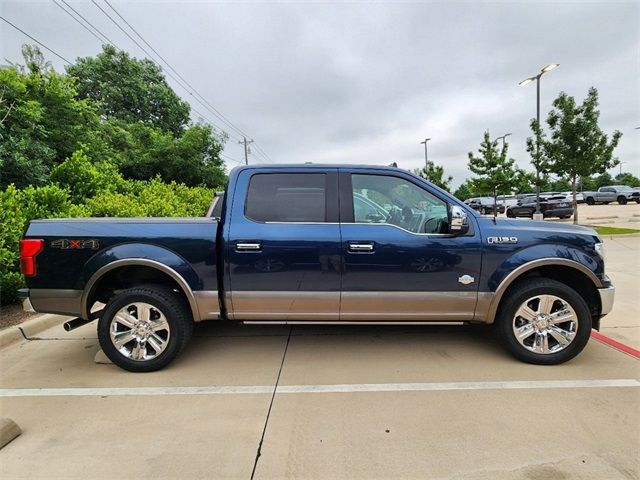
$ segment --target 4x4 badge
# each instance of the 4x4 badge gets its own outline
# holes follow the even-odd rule
[[[467,285],[472,283],[475,281],[474,277],[473,277],[469,275],[464,275],[458,278],[458,282],[464,285]]]
[[[70,249],[88,249],[97,250],[99,247],[99,241],[96,239],[83,240],[69,239],[59,239],[51,242],[51,248]]]

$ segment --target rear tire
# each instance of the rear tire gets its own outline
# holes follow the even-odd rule
[[[619,196],[617,199],[618,204],[623,205],[627,204],[627,198],[623,196]]]
[[[595,200],[591,197],[587,197],[585,200],[585,201],[587,204],[588,205],[593,205],[595,204]]]
[[[563,283],[545,278],[532,278],[523,281],[508,293],[508,297],[500,306],[496,319],[497,329],[506,348],[514,356],[524,362],[543,365],[553,365],[565,362],[573,358],[583,350],[589,340],[592,327],[592,318],[586,302],[575,290]]]
[[[126,289],[111,299],[106,305],[98,322],[98,339],[103,352],[116,365],[126,370],[134,372],[148,372],[158,370],[164,367],[180,354],[190,339],[193,331],[193,320],[185,300],[171,289],[163,286],[150,285]]]

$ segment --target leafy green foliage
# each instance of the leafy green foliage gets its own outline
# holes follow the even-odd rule
[[[478,177],[472,179],[473,188],[482,195],[493,196],[494,200],[497,195],[503,193],[510,193],[516,185],[516,179],[521,173],[515,166],[515,160],[507,157],[508,151],[508,143],[504,142],[502,148],[498,148],[498,142],[490,139],[489,131],[486,131],[480,147],[478,156],[474,156],[473,152],[469,152],[469,170]]]
[[[636,177],[632,174],[627,172],[619,173],[615,178],[615,183],[626,185],[634,187],[640,187],[640,178]]]
[[[23,50],[25,65],[0,66],[0,226],[0,299],[3,304],[17,301],[16,292],[24,283],[19,267],[19,242],[29,221],[38,218],[97,216],[199,216],[205,214],[215,191],[200,185],[218,188],[227,181],[220,155],[225,137],[219,135],[209,124],[189,124],[189,107],[167,85],[161,72],[152,62],[133,59],[108,47],[95,59],[83,59],[69,69],[71,76],[54,72],[37,47],[25,46]]]
[[[190,107],[187,102],[182,101],[167,83],[161,70],[153,61],[146,59],[140,60],[133,58],[126,52],[116,50],[114,46],[104,45],[103,52],[94,57],[79,58],[75,64],[67,67],[67,73],[77,80],[79,97],[90,100],[98,104],[102,114],[131,123],[141,121],[149,124],[162,131],[170,132],[176,136],[180,136],[189,120]]]
[[[611,141],[599,126],[598,93],[592,86],[582,104],[578,105],[573,97],[561,92],[553,103],[553,109],[549,114],[547,120],[551,133],[550,139],[544,142],[544,148],[547,158],[552,159],[550,166],[551,171],[570,180],[574,194],[574,223],[578,223],[578,211],[575,193],[578,179],[604,173],[619,163],[613,154],[622,134],[618,131],[614,131]]]
[[[450,185],[453,180],[453,176],[447,176],[445,179],[444,173],[444,169],[442,166],[434,164],[433,162],[429,162],[428,167],[424,167],[420,169],[416,169],[414,173],[426,179],[437,186],[447,191],[450,191]]]

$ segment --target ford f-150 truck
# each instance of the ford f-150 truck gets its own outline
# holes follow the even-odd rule
[[[97,319],[98,340],[105,354],[117,365],[131,371],[154,371],[168,364],[187,344],[195,322],[225,320],[249,323],[390,323],[469,322],[495,324],[512,355],[531,364],[556,364],[571,359],[585,347],[591,331],[612,308],[614,288],[605,274],[603,243],[592,229],[572,225],[483,217],[445,191],[397,167],[308,165],[242,166],[231,171],[228,184],[209,217],[129,219],[123,218],[32,220],[21,243],[21,266],[29,287],[23,291],[26,308],[78,317],[65,324],[68,330]]]
[[[607,204],[612,202],[616,202],[622,205],[632,201],[640,204],[640,192],[636,191],[631,187],[624,185],[620,185],[616,186],[608,186],[600,187],[597,192],[583,192],[584,201],[589,205],[593,205],[597,203],[602,203]]]

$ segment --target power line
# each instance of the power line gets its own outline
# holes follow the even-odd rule
[[[68,3],[64,0],[61,0],[64,4],[78,16],[96,32],[97,32],[97,36],[94,34],[101,44],[107,43],[112,45],[119,50],[115,43],[108,38],[105,34],[96,27],[79,12]],[[85,28],[88,29],[83,23],[66,10],[54,0],[53,0],[56,4],[81,25]]]
[[[3,17],[1,15],[0,18],[2,20],[35,42],[68,64],[71,64],[71,62],[56,52],[21,29]]]
[[[106,16],[143,52],[159,67],[162,68],[161,66],[147,50],[143,47],[109,14],[94,0],[91,2]],[[175,76],[168,71],[163,72],[171,78],[200,104],[210,111],[211,109],[198,98]],[[218,127],[214,122],[207,118],[209,122],[231,137],[234,137],[222,128]]]
[[[244,137],[249,136],[217,109],[188,82],[162,55],[138,32],[136,28],[123,17],[111,4],[108,0],[104,0],[107,6],[121,19],[150,50],[154,52],[159,59],[183,82],[194,92],[188,92],[197,97],[209,107],[208,109],[226,125]],[[255,143],[257,151],[266,159],[270,160],[269,156]],[[137,45],[150,56],[138,43],[134,41]],[[94,0],[91,1],[100,8]],[[125,31],[118,25],[121,30]],[[232,136],[231,134],[227,132],[228,135]],[[238,140],[241,139],[234,137]],[[100,9],[105,13],[104,10]]]
[[[158,53],[156,49],[144,39],[140,33],[110,4],[108,0],[104,1],[136,35],[141,39],[143,43],[151,49],[167,66],[174,73],[189,87],[193,90],[195,94],[205,102],[212,110],[215,115],[228,126],[240,134],[240,135],[247,136],[242,130],[237,127],[218,110],[209,102],[165,59],[162,55]]]

